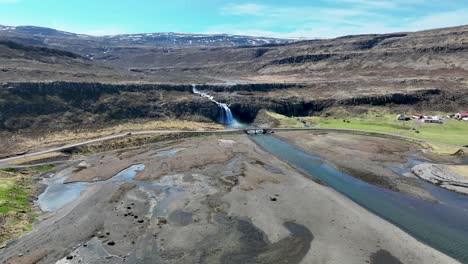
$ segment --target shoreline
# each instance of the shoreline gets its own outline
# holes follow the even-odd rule
[[[423,180],[447,190],[455,192],[463,195],[468,196],[468,175],[463,175],[459,173],[449,170],[455,166],[462,167],[468,167],[465,165],[455,165],[435,164],[427,163],[418,165],[412,168],[411,172],[418,177]]]

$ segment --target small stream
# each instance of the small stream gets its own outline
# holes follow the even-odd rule
[[[270,153],[306,172],[310,177],[319,179],[337,191],[345,195],[370,211],[396,225],[419,240],[431,246],[464,263],[468,263],[468,198],[458,194],[450,192],[424,182],[425,186],[440,201],[434,202],[419,199],[371,185],[339,171],[326,163],[319,157],[287,143],[273,136],[259,135],[251,137],[253,141]]]
[[[185,189],[177,187],[169,181],[164,177],[156,182],[139,181],[134,179],[138,172],[144,170],[145,166],[141,164],[130,166],[130,167],[120,172],[110,179],[108,180],[117,184],[120,185],[124,183],[128,183],[135,184],[139,189],[147,194],[149,200],[152,205],[151,213],[151,217],[167,216],[165,211],[172,201],[180,198],[185,195]],[[176,152],[172,153],[175,154]]]
[[[43,181],[48,186],[43,193],[39,195],[37,203],[42,211],[47,212],[56,211],[79,198],[82,192],[86,190],[91,184],[100,184],[103,182],[111,182],[120,185],[124,183],[129,183],[134,184],[148,195],[149,199],[153,206],[152,215],[155,215],[155,212],[162,213],[167,205],[174,199],[178,198],[185,193],[182,188],[174,187],[169,183],[164,183],[164,177],[159,183],[133,180],[138,172],[145,169],[145,164],[136,164],[125,169],[116,174],[111,178],[105,181],[92,183],[84,182],[77,182],[64,184],[64,182],[71,174],[73,170],[66,169],[55,176]],[[161,157],[174,155],[185,148],[173,148],[175,149],[163,150],[151,155],[154,157]]]

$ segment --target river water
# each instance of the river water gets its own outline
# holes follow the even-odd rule
[[[429,184],[425,185],[438,200],[437,203],[419,199],[371,185],[357,179],[339,171],[326,163],[319,157],[287,143],[273,136],[258,135],[251,137],[253,141],[270,153],[307,173],[310,177],[318,179],[343,194],[370,211],[396,225],[419,240],[431,246],[464,263],[468,263],[468,198],[442,189]]]
[[[61,208],[67,204],[75,200],[80,196],[81,192],[87,188],[87,183],[83,183],[81,182],[65,184],[62,182],[69,176],[60,176],[62,177],[51,178],[46,180],[45,182],[48,186],[43,193],[39,195],[37,202],[42,211],[53,211],[57,210]]]
[[[157,182],[153,182],[139,181],[134,179],[138,172],[145,169],[145,164],[135,164],[119,172],[111,178],[107,180],[97,183],[109,182],[119,185],[126,183],[130,183],[135,185],[141,190],[148,194],[149,199],[153,206],[152,213],[153,216],[165,216],[163,213],[166,208],[174,199],[179,198],[185,194],[184,189],[173,186],[173,182],[166,182],[164,178]],[[44,192],[38,197],[38,204],[42,211],[46,212],[56,211],[79,198],[83,192],[90,186],[95,183],[77,182],[64,184],[64,181],[72,174],[71,170],[63,175],[44,180],[47,185],[48,185]],[[176,148],[160,151],[152,156],[154,157],[171,156],[185,149],[183,148]]]

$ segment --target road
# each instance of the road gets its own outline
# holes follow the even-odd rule
[[[176,130],[159,130],[143,131],[129,132],[112,135],[94,139],[76,143],[53,148],[31,153],[28,153],[4,159],[0,159],[0,168],[4,164],[16,160],[29,157],[40,155],[52,152],[57,152],[72,148],[94,143],[120,138],[136,135],[166,134],[173,133],[197,133],[201,134],[218,133],[226,133],[239,132],[243,130],[239,129],[228,129],[226,130],[204,131],[198,131]]]
[[[0,159],[0,167],[6,166],[9,162],[20,159],[35,156],[52,152],[57,152],[65,150],[71,148],[104,141],[125,137],[136,135],[166,134],[173,133],[185,133],[208,134],[217,133],[221,134],[226,133],[240,132],[249,128],[237,129],[232,129],[208,131],[199,131],[177,130],[159,130],[143,131],[129,132],[112,135],[99,138],[53,148],[31,153],[29,153],[12,157],[3,159]],[[273,130],[280,131],[292,131],[307,130],[334,131],[339,132],[370,133],[396,137],[420,142],[433,142],[412,137],[395,134],[362,130],[344,129],[322,128],[272,128]],[[468,148],[436,142],[433,143],[441,144],[462,149],[468,153]]]

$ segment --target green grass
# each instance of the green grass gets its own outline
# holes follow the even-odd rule
[[[37,219],[33,208],[32,195],[33,180],[29,177],[36,173],[48,171],[54,168],[54,165],[42,165],[24,169],[5,168],[1,170],[10,174],[12,177],[0,178],[0,221],[5,224],[0,225],[0,246],[4,246],[7,240],[18,237],[25,232],[32,230],[32,223]]]
[[[370,115],[348,118],[344,119],[350,122],[343,122],[343,119],[334,119],[318,117],[309,117],[304,119],[315,123],[316,127],[325,128],[338,128],[362,130],[389,133],[437,142],[458,145],[468,145],[468,122],[453,120],[447,120],[442,124],[419,123],[413,120],[409,121],[397,121],[396,116],[392,115],[371,116]],[[412,129],[416,127],[416,131]]]
[[[31,210],[30,198],[31,190],[27,187],[31,184],[30,180],[25,179],[7,178],[2,178],[0,181],[0,215],[4,215],[18,212],[23,211],[27,212]]]
[[[309,122],[313,127],[322,128],[352,129],[387,133],[405,136],[442,143],[461,146],[468,145],[468,122],[453,120],[445,120],[444,124],[440,124],[420,123],[413,120],[407,121],[400,121],[396,120],[396,115],[392,114],[377,114],[374,111],[373,113],[354,116],[348,114],[346,118],[323,117],[304,117],[303,119]],[[269,114],[280,122],[280,127],[304,127],[295,117],[288,117],[274,113]]]
[[[46,164],[44,165],[34,166],[27,169],[29,171],[33,173],[42,173],[47,172],[55,168],[56,167],[52,164]]]
[[[0,171],[8,173],[15,173],[18,171],[14,168],[1,168]]]
[[[44,173],[53,170],[55,167],[55,165],[51,164],[46,164],[44,165],[33,166],[31,167],[18,169],[14,168],[1,168],[0,171],[5,172],[11,174],[16,174],[17,172],[34,173],[32,174],[40,173]]]
[[[279,121],[280,123],[280,127],[291,128],[300,128],[304,127],[304,124],[297,120],[297,118],[291,117],[287,117],[283,115],[272,112],[267,111],[266,113],[273,118]]]
[[[0,218],[4,221],[4,225],[0,225],[0,246],[4,245],[4,242],[12,238],[18,237],[25,232],[32,230],[32,224],[36,218],[33,208],[33,204],[31,198],[32,193],[31,186],[33,181],[29,178],[24,178],[17,176],[10,178],[0,178]]]

